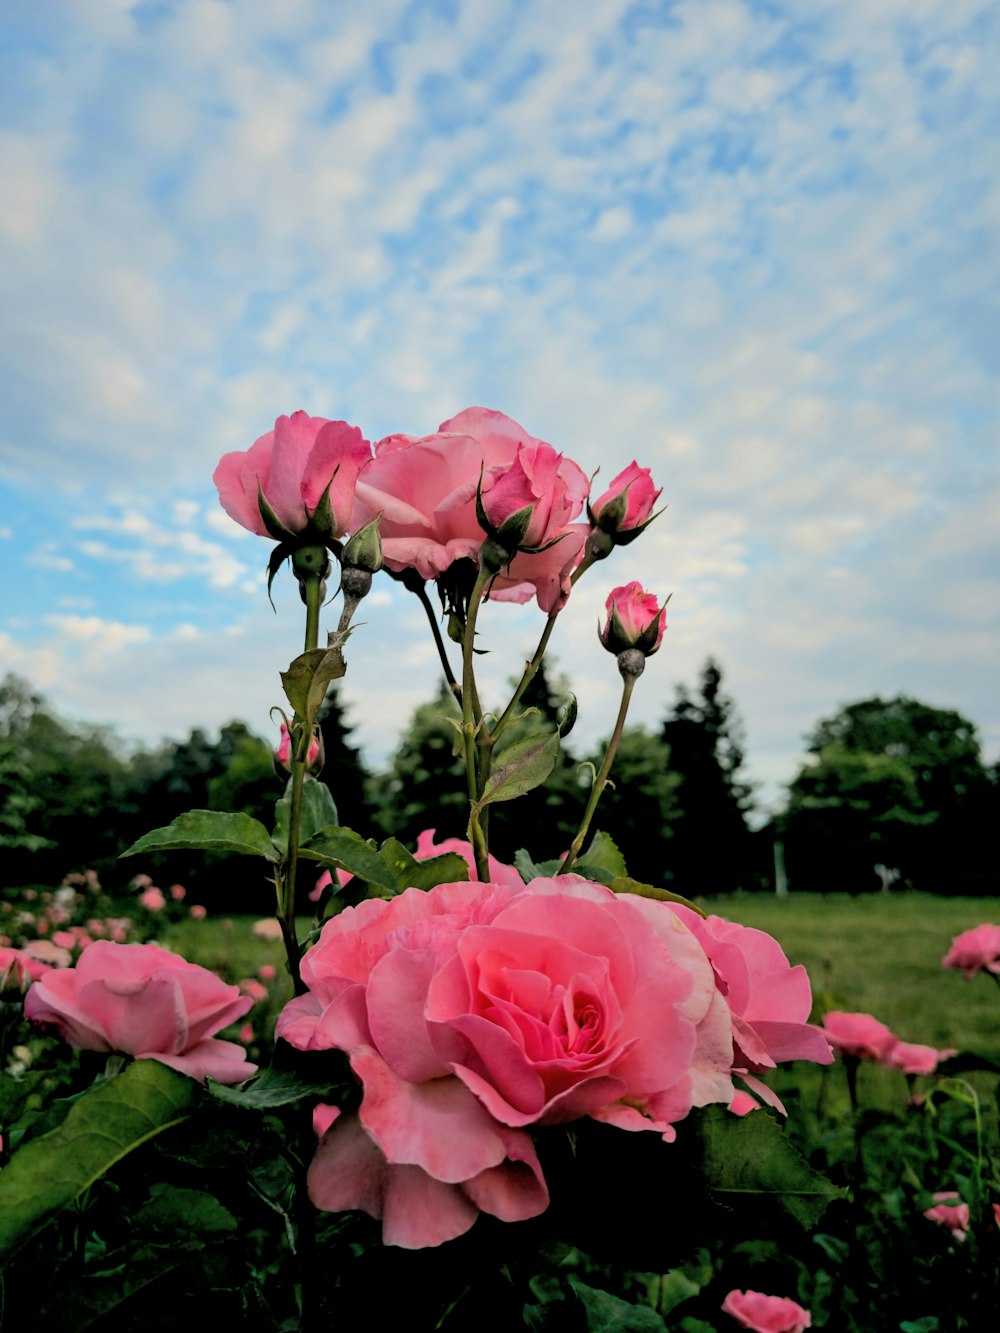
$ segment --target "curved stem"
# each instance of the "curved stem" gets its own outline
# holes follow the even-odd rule
[[[476,738],[477,727],[483,722],[475,682],[473,649],[478,612],[486,588],[493,575],[481,566],[469,602],[463,649],[462,705],[463,713],[463,738],[470,806],[469,830],[479,878],[483,883],[489,880],[487,836],[475,808],[488,774],[476,760],[484,754],[488,762],[488,749],[484,751],[477,747]]]
[[[631,675],[623,677],[623,691],[615,727],[609,742],[602,766],[594,780],[588,802],[578,831],[572,843],[560,873],[568,873],[579,855],[590,826],[591,821],[602,793],[607,784],[608,775],[621,738],[632,693],[637,677]]]
[[[419,588],[414,590],[425,610],[448,687],[457,699],[461,701],[462,689],[455,677],[451,666],[433,607],[426,593],[426,586],[422,584]]]

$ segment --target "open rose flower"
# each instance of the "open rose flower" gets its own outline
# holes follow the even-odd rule
[[[591,502],[589,513],[592,523],[603,532],[608,534],[616,545],[628,544],[641,534],[651,520],[652,509],[662,491],[655,488],[649,469],[640,468],[634,460],[614,478],[609,488],[595,501]]]
[[[234,520],[253,533],[278,539],[302,533],[312,524],[321,543],[343,535],[351,522],[357,480],[362,468],[371,461],[371,447],[359,429],[344,422],[311,417],[303,411],[277,418],[274,429],[257,439],[248,451],[227,453],[216,467],[214,479],[223,508]],[[259,497],[263,498],[268,522],[262,513]]]
[[[841,1054],[869,1060],[883,1061],[896,1044],[898,1039],[887,1026],[869,1014],[852,1012],[830,1011],[823,1017],[823,1030],[826,1037]]]
[[[984,923],[955,937],[947,953],[942,960],[942,966],[961,970],[967,978],[972,978],[983,969],[995,975],[1000,975],[1000,925]]]
[[[246,1014],[253,1002],[210,972],[154,944],[121,945],[99,940],[85,949],[75,967],[49,971],[31,987],[24,1002],[25,1017],[36,1023],[53,1026],[70,1045],[83,1050],[124,1053],[137,1058],[153,1058],[202,1082],[207,1074],[220,1083],[239,1083],[255,1072],[256,1066],[246,1061],[244,1049],[232,1042],[215,1038],[214,1034]]]
[[[705,1101],[732,1102],[730,1018],[703,950],[685,926],[661,904],[617,894],[571,875],[516,886],[470,883],[442,884],[426,893],[411,889],[389,901],[368,900],[333,917],[303,961],[301,974],[310,992],[287,1003],[276,1033],[301,1049],[339,1048],[347,1053],[364,1092],[357,1119],[343,1117],[332,1126],[310,1174],[310,1194],[322,1208],[360,1207],[383,1219],[383,1236],[400,1245],[434,1244],[471,1226],[478,1209],[511,1219],[536,1215],[548,1202],[527,1128],[590,1116],[632,1130],[653,1130],[671,1140],[674,1122]],[[447,1194],[448,1209],[424,1220],[423,1208]]]
[[[750,1290],[734,1290],[728,1294],[721,1308],[723,1312],[731,1316],[742,1327],[758,1333],[802,1333],[811,1326],[811,1314],[790,1298],[772,1296]]]
[[[935,1205],[923,1213],[924,1217],[940,1225],[947,1227],[954,1239],[959,1242],[964,1242],[968,1234],[970,1219],[970,1210],[968,1205],[961,1201],[956,1191],[934,1192]]]
[[[412,568],[425,580],[435,580],[461,558],[477,562],[485,536],[477,518],[476,495],[480,484],[487,513],[492,503],[496,514],[536,502],[532,538],[541,525],[545,541],[562,534],[557,544],[538,554],[519,553],[496,578],[490,595],[498,600],[526,601],[536,595],[543,610],[551,611],[568,596],[570,574],[581,558],[588,527],[572,522],[581,512],[589,487],[583,470],[500,412],[474,406],[443,423],[435,434],[419,438],[395,434],[375,444],[375,459],[358,481],[354,527],[382,511],[380,530],[384,564],[395,573]],[[489,500],[492,491],[499,487],[497,498]]]
[[[666,626],[665,617],[665,606],[661,606],[655,595],[644,591],[640,583],[634,581],[611,590],[606,602],[606,621],[599,633],[602,644],[611,652],[617,655],[630,649],[637,649],[646,657],[659,649]]]
[[[679,904],[669,904],[670,910],[680,917],[701,944],[711,964],[731,1012],[734,1072],[739,1072],[751,1088],[771,1104],[783,1109],[774,1094],[753,1076],[784,1061],[802,1059],[828,1065],[834,1057],[828,1041],[821,1030],[807,1023],[812,1005],[811,985],[803,965],[792,967],[777,941],[765,932],[712,916],[703,919],[698,913]]]

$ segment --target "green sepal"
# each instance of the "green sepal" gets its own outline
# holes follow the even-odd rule
[[[189,1118],[199,1093],[197,1082],[149,1058],[136,1061],[117,1076],[95,1083],[72,1107],[60,1127],[21,1146],[0,1174],[0,1259],[14,1250],[56,1214],[66,1208],[124,1157],[163,1131]]]
[[[576,723],[578,714],[578,703],[575,695],[571,693],[568,700],[559,711],[557,727],[560,737],[565,738],[571,733]]]
[[[335,469],[321,496],[320,500],[312,514],[308,515],[310,528],[314,531],[325,541],[335,535],[337,528],[336,519],[330,499],[330,490],[339,468],[339,464]]]
[[[287,543],[295,544],[298,539],[298,535],[285,527],[277,517],[264,495],[259,482],[258,483],[258,507],[261,518],[268,533],[272,538],[282,544]]]
[[[278,863],[280,856],[265,826],[247,814],[204,810],[192,810],[180,815],[169,825],[147,833],[120,854],[120,859],[140,854],[186,849],[197,849],[260,856],[273,863]]]
[[[513,799],[541,785],[549,776],[555,764],[560,748],[559,731],[545,735],[538,735],[515,742],[502,751],[496,766],[488,778],[483,794],[474,808],[476,813],[489,804]]]
[[[272,608],[276,610],[272,595],[272,588],[273,582],[280,568],[292,555],[292,548],[282,542],[272,550],[267,567],[267,592]]]

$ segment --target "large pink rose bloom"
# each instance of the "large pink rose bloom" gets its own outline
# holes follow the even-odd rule
[[[382,510],[380,529],[384,564],[396,572],[412,567],[425,580],[434,580],[460,558],[476,560],[485,537],[476,514],[476,493],[481,479],[484,504],[501,518],[531,502],[537,505],[529,532],[547,541],[562,533],[558,543],[535,556],[520,552],[495,581],[491,595],[501,600],[527,601],[536,594],[541,607],[550,612],[568,596],[569,576],[581,558],[588,527],[572,521],[580,514],[590,486],[582,469],[501,413],[476,406],[443,423],[437,433],[420,438],[394,434],[375,445],[375,458],[358,483],[354,527]]]
[[[802,1333],[811,1326],[811,1314],[790,1298],[772,1296],[750,1290],[734,1290],[728,1294],[721,1308],[723,1312],[731,1316],[742,1327],[758,1333]]]
[[[371,446],[359,429],[344,422],[311,417],[303,411],[277,418],[274,429],[257,439],[248,451],[225,454],[213,475],[223,509],[239,524],[260,536],[270,536],[261,516],[258,500],[259,490],[282,526],[293,535],[303,530],[327,493],[332,513],[320,536],[328,539],[342,536],[349,527],[355,500],[355,487],[362,468],[372,460]]]
[[[955,937],[947,953],[942,960],[942,966],[963,971],[967,979],[971,978],[983,969],[1000,976],[1000,925],[984,923]]]
[[[74,968],[51,970],[33,984],[25,1000],[24,1015],[33,1022],[52,1025],[69,1044],[80,1049],[104,1052],[121,1052],[138,1058],[153,1058],[202,1082],[207,1075],[221,1083],[239,1083],[253,1074],[257,1066],[246,1061],[244,1049],[233,1042],[215,1039],[215,1033],[247,1014],[253,999],[240,995],[238,987],[224,984],[214,973],[154,944],[118,944],[98,940],[87,947]]]
[[[812,1005],[811,986],[803,965],[792,967],[777,941],[765,932],[712,916],[705,918],[680,904],[669,904],[669,909],[682,919],[703,946],[731,1012],[734,1069],[769,1103],[780,1105],[768,1088],[747,1074],[757,1074],[784,1061],[803,1059],[822,1064],[832,1063],[833,1055],[829,1042],[819,1028],[807,1024]]]
[[[329,1131],[311,1177],[311,1193],[321,1207],[361,1207],[386,1221],[392,1211],[406,1244],[432,1244],[448,1237],[410,1213],[452,1186],[447,1214],[463,1231],[474,1219],[475,1207],[512,1220],[544,1210],[547,1198],[526,1127],[591,1116],[630,1129],[652,1129],[672,1139],[674,1122],[704,1100],[732,1101],[730,1017],[702,948],[681,922],[658,903],[622,896],[572,875],[521,887],[459,883],[406,892],[391,901],[368,900],[332,919],[303,961],[302,974],[310,992],[289,1002],[279,1019],[277,1033],[301,1049],[339,1048],[347,1052],[364,1091],[357,1122],[338,1120]],[[415,1166],[437,1186],[420,1177],[385,1172]],[[399,1181],[415,1182],[412,1200]]]

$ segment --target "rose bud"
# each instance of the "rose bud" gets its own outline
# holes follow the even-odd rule
[[[280,728],[280,739],[278,748],[274,753],[275,764],[290,772],[293,758],[291,737],[286,723],[282,721]],[[306,757],[307,770],[312,770],[317,764],[320,758],[321,750],[321,743],[319,737],[314,733],[311,737]]]
[[[634,581],[624,586],[614,588],[606,600],[607,621],[599,633],[602,644],[612,653],[619,655],[630,650],[637,650],[643,657],[653,654],[659,649],[665,628],[665,602],[662,607],[654,594],[644,592],[640,583]]]
[[[655,488],[649,469],[641,468],[634,461],[612,481],[609,489],[588,507],[588,516],[594,529],[593,538],[594,554],[602,557],[608,554],[613,545],[625,545],[635,540],[656,516],[651,510],[662,491]]]

